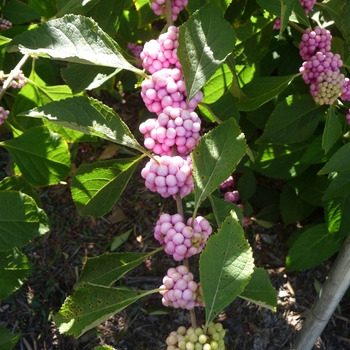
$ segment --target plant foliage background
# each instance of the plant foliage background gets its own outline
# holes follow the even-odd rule
[[[196,0],[190,2],[175,24],[180,27],[178,55],[184,73],[188,100],[201,90],[204,97],[197,110],[204,122],[201,141],[192,154],[195,189],[184,201],[186,212],[205,214],[216,229],[199,261],[199,271],[206,307],[204,321],[207,325],[238,297],[273,310],[277,308],[277,293],[272,286],[267,272],[257,266],[248,242],[247,223],[267,230],[281,224],[290,233],[288,252],[282,265],[288,271],[304,271],[318,266],[337,254],[349,232],[349,125],[345,116],[349,114],[350,103],[340,98],[330,105],[316,103],[299,71],[303,63],[298,47],[305,29],[318,25],[333,33],[331,52],[340,55],[343,62],[340,72],[349,77],[350,15],[346,0],[319,1],[307,15],[297,0]],[[43,208],[42,197],[47,187],[68,184],[76,209],[81,217],[101,218],[109,215],[132,179],[136,177],[149,153],[142,144],[137,124],[151,116],[143,109],[136,120],[124,121],[108,102],[122,100],[122,94],[139,94],[141,81],[149,77],[128,48],[130,43],[141,45],[159,36],[166,22],[154,14],[147,0],[29,1],[5,1],[1,9],[2,17],[12,22],[12,27],[2,31],[0,38],[0,61],[6,85],[7,74],[17,67],[22,70],[28,81],[21,89],[1,89],[1,106],[10,113],[4,124],[0,125],[1,155],[9,158],[8,171],[0,178],[0,280],[5,287],[0,292],[1,300],[9,298],[32,272],[26,247],[50,232],[51,220]],[[118,251],[88,259],[74,287],[62,306],[52,317],[61,332],[77,338],[130,305],[156,292],[157,287],[138,290],[123,287],[123,277],[155,254],[164,254],[156,248],[141,252],[124,252],[121,243]],[[82,145],[118,149],[112,156],[77,165]],[[241,208],[225,201],[219,187],[232,173],[236,178]],[[11,349],[22,335],[1,326],[0,335],[6,349]],[[273,29],[277,17],[281,19],[281,29]],[[141,227],[136,235],[143,235]],[[228,272],[218,276],[217,271]]]

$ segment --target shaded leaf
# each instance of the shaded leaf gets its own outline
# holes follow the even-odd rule
[[[338,240],[335,240],[335,235],[328,232],[327,225],[322,223],[305,230],[295,242],[290,249],[286,259],[286,269],[290,271],[293,270],[305,270],[317,266],[329,258],[340,249],[342,242]]]
[[[239,128],[233,118],[224,122],[202,137],[198,145],[191,154],[193,163],[193,170],[195,186],[195,205],[196,207],[224,181],[232,174],[238,163],[245,153],[247,148],[244,135]]]
[[[350,168],[350,143],[347,143],[338,149],[329,160],[325,165],[319,172],[319,174],[327,174],[333,172],[338,172]]]
[[[295,75],[274,77],[275,76],[265,77],[259,77],[254,79],[249,83],[242,88],[245,98],[241,100],[237,101],[237,106],[238,110],[247,111],[252,111],[259,107],[265,103],[272,99],[286,89],[293,79],[300,74]]]
[[[271,115],[262,135],[257,142],[260,143],[290,143],[302,141],[312,135],[321,119],[324,115],[325,107],[316,105],[313,99],[310,95],[290,95],[283,101],[279,103]]]
[[[104,286],[108,286],[117,281],[128,272],[141,264],[148,257],[160,250],[158,249],[152,252],[141,253],[127,252],[121,252],[105,254],[98,256],[99,257],[88,258],[80,275],[78,280],[74,286],[75,289],[81,286],[83,282],[87,282]]]
[[[326,122],[322,139],[322,147],[325,151],[326,155],[332,147],[337,141],[341,135],[342,127],[336,114],[334,105],[333,105],[329,107],[328,112],[326,119]]]
[[[139,144],[127,126],[117,114],[113,110],[102,103],[94,99],[82,96],[78,96],[63,100],[50,103],[23,113],[23,115],[33,117],[43,117],[56,124],[82,132],[86,134],[90,134],[137,150],[145,154],[145,149]]]
[[[21,247],[27,244],[36,237],[46,233],[49,231],[49,222],[45,212],[37,207],[35,202],[32,198],[25,194],[18,192],[0,191],[0,239],[1,237],[0,251],[10,250],[16,247]]]
[[[91,164],[86,164],[79,167],[72,180],[71,189],[74,202],[80,215],[85,216],[89,215],[95,217],[101,217],[107,213],[118,199],[124,190],[139,162],[144,156],[130,159],[109,160],[96,162]]]
[[[122,288],[113,288],[87,283],[83,283],[74,293],[71,297],[68,297],[58,313],[52,317],[57,325],[61,333],[72,334],[76,339],[89,330],[106,320],[111,316],[143,297],[155,292],[154,290],[148,291],[131,290]]]
[[[272,285],[267,271],[262,268],[255,268],[250,280],[243,292],[238,296],[246,300],[269,309],[276,312],[277,306],[277,299],[278,293],[276,289]]]
[[[12,350],[18,341],[20,336],[20,334],[14,334],[9,330],[0,325],[0,346],[2,350]]]
[[[179,45],[177,53],[180,62],[184,73],[188,100],[191,100],[194,96],[206,83],[222,64],[228,55],[230,55],[233,49],[235,41],[235,36],[233,28],[223,17],[221,9],[211,2],[210,2],[194,13],[187,22],[180,27],[179,32]]]
[[[216,219],[219,228],[224,221],[225,221],[228,216],[230,216],[233,210],[238,218],[239,222],[242,222],[242,216],[243,218],[242,209],[235,204],[234,203],[228,202],[213,195],[210,195],[209,197],[213,211],[213,213]]]
[[[254,269],[254,262],[250,245],[244,236],[244,232],[233,212],[223,223],[217,234],[210,237],[200,257],[200,278],[206,309],[206,323],[207,325],[229,304],[242,292],[249,282]]]
[[[23,279],[24,279],[29,275],[30,269],[30,265],[28,260],[26,256],[20,252],[17,248],[12,248],[14,249],[4,251],[0,251],[0,283],[2,287],[0,290],[0,300],[5,299],[15,291],[21,287]]]
[[[28,129],[20,136],[16,138],[1,142],[0,145],[7,149],[26,180],[31,184],[35,186],[43,186],[56,184],[67,177],[71,169],[70,156],[67,143],[58,134],[51,132],[46,126],[39,126]]]

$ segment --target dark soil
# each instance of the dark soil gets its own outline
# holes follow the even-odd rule
[[[49,233],[37,239],[23,249],[33,265],[31,275],[19,290],[0,304],[0,324],[21,335],[15,349],[54,349],[71,350],[92,349],[100,345],[109,345],[118,350],[166,350],[165,340],[168,334],[181,325],[190,326],[189,312],[183,310],[163,308],[160,295],[152,295],[130,306],[77,339],[59,333],[52,317],[60,308],[66,297],[72,294],[74,285],[87,257],[94,257],[110,251],[111,243],[116,236],[132,230],[128,239],[118,251],[150,251],[158,247],[153,237],[152,227],[162,211],[176,213],[174,200],[165,200],[145,189],[142,179],[136,171],[125,191],[110,213],[102,218],[79,217],[70,194],[69,182],[40,190],[44,209],[51,221],[52,227]],[[316,268],[301,272],[286,272],[284,266],[287,249],[286,243],[294,228],[277,224],[268,230],[252,223],[245,231],[253,249],[256,265],[267,269],[273,285],[278,292],[278,309],[274,312],[238,298],[217,317],[227,330],[226,344],[228,349],[253,350],[269,350],[290,349],[317,294],[315,286],[324,282],[332,265],[331,260]],[[344,298],[315,345],[313,349],[336,350],[350,349],[350,302]],[[161,251],[122,279],[122,285],[137,289],[149,289],[158,288],[167,269],[176,263]],[[75,166],[98,159],[109,146],[103,143],[94,147],[89,144],[80,144],[75,161]],[[140,106],[139,101],[132,98],[130,104],[110,103],[129,125],[137,125]],[[203,323],[205,318],[204,309],[197,309],[198,324]],[[117,157],[130,156],[125,149],[119,148]],[[6,156],[1,153],[2,165]],[[194,258],[190,266],[197,265]],[[3,172],[7,171],[3,165]]]

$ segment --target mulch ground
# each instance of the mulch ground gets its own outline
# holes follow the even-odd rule
[[[190,325],[189,312],[162,307],[160,295],[152,295],[135,303],[77,339],[59,333],[52,317],[60,308],[66,297],[71,294],[86,258],[100,255],[110,251],[112,241],[117,236],[131,230],[128,240],[120,247],[120,251],[150,251],[158,247],[153,237],[152,227],[162,211],[176,213],[175,203],[171,200],[165,200],[145,189],[142,179],[136,171],[126,189],[111,211],[102,218],[79,217],[70,194],[69,183],[41,189],[40,193],[45,211],[50,218],[52,227],[49,233],[37,239],[23,249],[33,265],[31,274],[20,289],[7,299],[0,302],[0,324],[21,335],[15,349],[45,350],[54,349],[71,350],[92,349],[99,345],[110,345],[119,350],[166,350],[165,340],[168,334],[181,325]],[[273,285],[278,292],[278,309],[274,312],[237,298],[217,317],[227,330],[226,342],[228,350],[271,350],[290,349],[317,294],[316,287],[324,282],[332,265],[332,259],[314,269],[300,272],[286,272],[283,266],[287,250],[286,242],[294,228],[278,224],[267,230],[253,223],[245,231],[253,249],[256,265],[268,271]],[[336,350],[350,349],[350,301],[344,298],[315,345],[313,349]],[[121,279],[123,285],[134,289],[149,289],[158,288],[167,269],[176,264],[161,251]],[[87,144],[81,144],[76,157],[75,166],[99,158],[108,145],[100,144],[97,149]],[[133,103],[126,108],[127,103],[110,103],[129,125],[138,125],[139,103]],[[198,324],[205,322],[204,309],[197,309]],[[122,148],[117,156],[125,156]],[[3,152],[0,157],[5,157]]]

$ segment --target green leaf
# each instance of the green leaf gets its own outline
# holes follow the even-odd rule
[[[322,198],[324,194],[326,189],[329,185],[330,183],[330,179],[329,179],[325,176],[317,176],[315,180],[309,185],[302,189],[299,194],[300,198],[304,200],[306,202],[311,204],[315,206],[323,206],[324,202],[323,204]]]
[[[299,197],[296,193],[295,189],[289,185],[285,185],[282,190],[280,201],[280,209],[284,224],[286,226],[290,224],[298,222],[306,218],[314,211],[315,207],[306,202]]]
[[[320,3],[319,1],[318,3],[314,5],[321,7],[322,9],[326,9],[326,10],[333,20],[338,29],[341,29],[342,20],[342,16],[344,13],[344,9],[340,10],[342,0],[328,0],[330,1]]]
[[[128,239],[131,233],[132,231],[133,233],[133,229],[130,229],[125,232],[121,234],[116,236],[111,243],[111,245],[110,250],[113,251],[117,249],[125,243]]]
[[[26,194],[34,199],[38,207],[42,207],[42,204],[39,196],[37,191],[35,191],[31,185],[21,176],[10,176],[5,178],[0,181],[0,191],[18,191]]]
[[[238,123],[240,116],[238,109],[237,111],[235,100],[231,92],[228,92],[223,95],[215,102],[209,105],[202,102],[199,104],[199,108],[202,114],[210,120],[215,121],[219,124],[233,117]]]
[[[76,171],[72,180],[71,188],[73,199],[80,215],[85,216],[101,217],[109,212],[124,190],[132,175],[143,156],[135,158],[129,159],[123,159],[102,161],[83,165]]]
[[[212,76],[206,83],[203,88],[203,92],[204,98],[203,96],[202,102],[208,104],[212,103],[216,101],[226,92],[227,92],[228,88],[232,81],[233,75],[231,71],[226,64],[223,64]]]
[[[232,174],[238,163],[245,153],[247,149],[246,141],[243,134],[237,125],[234,119],[227,120],[202,137],[198,145],[191,154],[193,165],[193,173],[195,185],[195,207],[198,208],[198,205],[224,181]]]
[[[294,95],[288,96],[285,100],[278,104],[276,108],[271,115],[262,135],[258,140],[257,143],[290,143],[302,141],[312,135],[321,119],[324,115],[325,107],[316,105],[312,97],[309,95]]]
[[[288,24],[289,18],[292,12],[295,2],[300,0],[281,0],[281,20],[280,37],[281,35],[281,34],[287,26]]]
[[[237,106],[238,110],[247,111],[252,111],[259,107],[265,103],[272,99],[286,89],[293,79],[300,74],[295,74],[297,75],[282,76],[258,77],[254,79],[249,83],[242,88],[242,90],[246,98],[241,100],[237,101]]]
[[[242,209],[235,204],[234,203],[228,202],[213,195],[210,195],[209,197],[215,218],[219,227],[221,227],[221,225],[229,215],[230,217],[233,210],[238,218],[239,222],[242,222],[242,216],[243,218]]]
[[[279,17],[281,16],[281,1],[279,0],[256,0],[258,4],[262,7],[267,11],[272,14]]]
[[[86,90],[91,90],[99,87],[105,82],[117,74],[121,70],[120,68],[116,69],[109,67],[105,67],[89,65],[90,66],[74,63],[69,63],[67,67],[61,70],[63,78],[68,85],[71,89],[74,94]]]
[[[34,186],[44,186],[56,184],[65,179],[71,169],[70,156],[67,143],[57,134],[52,132],[45,126],[39,126],[28,129],[20,136],[16,138],[1,142],[0,145],[7,149],[16,164],[27,181]]]
[[[335,240],[334,234],[329,233],[326,224],[322,223],[305,230],[295,242],[288,253],[286,260],[286,268],[288,271],[297,270],[305,270],[317,266],[329,258],[340,249],[342,242],[339,240]]]
[[[5,299],[15,291],[20,288],[22,284],[22,280],[26,278],[29,274],[30,270],[30,265],[26,256],[20,252],[17,248],[12,248],[14,249],[4,251],[0,251],[0,284],[3,286],[0,290],[0,300]]]
[[[159,18],[159,16],[155,15],[155,14],[150,5],[150,1],[148,0],[133,0],[133,1],[138,13],[139,21],[138,25],[140,29],[141,28],[147,26],[155,20]]]
[[[322,147],[325,151],[326,155],[328,152],[336,142],[339,138],[341,135],[342,128],[338,118],[335,112],[335,106],[333,105],[329,107],[327,116],[322,141]]]
[[[49,230],[49,222],[45,212],[37,207],[33,199],[27,195],[19,192],[14,192],[0,191],[0,234],[1,240],[0,251],[9,250],[15,247],[22,247],[38,236],[47,233]]]
[[[250,163],[250,168],[266,176],[281,179],[289,179],[298,175],[305,171],[309,165],[300,162],[301,157],[305,151],[308,143],[299,143],[288,145],[260,144],[257,150],[258,154],[259,154],[254,163]]]
[[[325,165],[319,172],[319,174],[327,174],[333,172],[338,172],[350,168],[350,143],[347,143],[337,150],[334,154]]]
[[[15,0],[11,0],[6,2],[4,6],[1,8],[3,16],[13,24],[21,24],[30,22],[34,20],[40,20],[40,15],[33,9],[23,2]]]
[[[144,77],[149,77],[139,69],[131,65],[123,56],[119,45],[107,34],[92,19],[78,15],[70,14],[58,19],[48,21],[38,28],[25,32],[14,38],[7,47],[8,52],[15,52],[19,51],[23,54],[29,54],[44,57],[48,57],[52,59],[91,65],[97,65],[124,69],[132,71]]]
[[[337,197],[331,200],[327,203],[325,203],[325,217],[327,225],[328,231],[331,233],[336,233],[337,238],[345,237],[349,234],[350,228],[350,216],[348,215],[348,211],[350,203],[350,198],[347,196],[343,197]]]
[[[244,236],[244,232],[233,212],[223,223],[217,234],[210,237],[200,257],[200,279],[205,303],[206,313],[206,326],[228,305],[239,295],[241,294],[248,283],[254,270],[254,262],[250,245]]]
[[[53,17],[56,13],[56,1],[54,0],[28,0],[28,5],[34,10],[42,16],[47,19]]]
[[[255,268],[251,278],[248,284],[243,292],[238,296],[248,301],[269,309],[273,311],[277,311],[277,301],[278,293],[271,283],[268,273],[265,269],[261,268]]]
[[[339,9],[338,14],[341,14],[341,25],[342,26],[338,27],[341,31],[346,42],[348,46],[349,49],[350,47],[350,26],[349,22],[350,14],[348,3],[346,0],[341,0],[340,5],[338,8]]]
[[[292,15],[290,19],[293,21],[295,16],[297,22],[304,25],[309,28],[311,27],[310,24],[308,17],[305,12],[305,11],[300,2],[301,1],[295,1],[293,9],[294,15],[294,17],[292,13]]]
[[[89,330],[106,320],[111,316],[143,297],[155,292],[154,290],[148,291],[131,290],[122,288],[113,288],[87,283],[83,283],[74,293],[71,297],[68,297],[58,313],[52,317],[58,327],[60,332],[74,335],[77,338]]]
[[[301,163],[312,164],[316,164],[323,163],[327,162],[328,156],[329,155],[325,156],[325,152],[322,148],[322,135],[318,135],[309,145],[306,149],[300,160]]]
[[[253,17],[250,13],[248,23],[236,28],[237,42],[234,51],[234,56],[238,65],[251,65],[260,61],[265,56],[268,51],[268,49],[272,35],[271,34],[274,22],[274,18],[265,18],[261,16]]]
[[[56,124],[82,132],[86,134],[90,134],[137,150],[143,153],[147,151],[139,144],[127,126],[117,114],[113,110],[102,103],[94,99],[81,96],[68,99],[47,104],[41,107],[35,108],[23,114],[32,117],[43,117]]]
[[[14,334],[9,330],[0,325],[0,348],[3,350],[12,350],[18,341],[20,336],[20,334]]]
[[[57,2],[57,9],[58,11],[56,16],[58,17],[68,13],[71,13],[75,11],[80,9],[85,6],[90,6],[95,4],[99,2],[101,0],[86,0],[82,2],[81,0],[56,0]]]
[[[75,289],[81,286],[85,282],[93,283],[97,285],[108,286],[117,281],[127,273],[141,264],[148,257],[160,250],[158,249],[152,252],[141,253],[127,252],[103,254],[97,257],[89,258],[87,259],[79,278],[74,287]]]
[[[179,28],[179,46],[177,52],[178,57],[184,73],[188,100],[191,100],[223,63],[228,55],[230,55],[234,47],[235,40],[235,36],[233,28],[223,17],[222,10],[212,3],[208,3],[193,14],[193,16],[184,24]]]
[[[250,169],[245,169],[243,174],[240,178],[237,184],[237,189],[240,195],[241,199],[241,200],[244,204],[248,199],[252,197],[256,190],[256,180],[253,171]]]
[[[348,169],[341,171],[333,177],[332,181],[329,186],[325,192],[323,197],[322,199],[326,201],[327,200],[337,197],[341,197],[346,196],[350,194],[350,170],[348,167]]]

